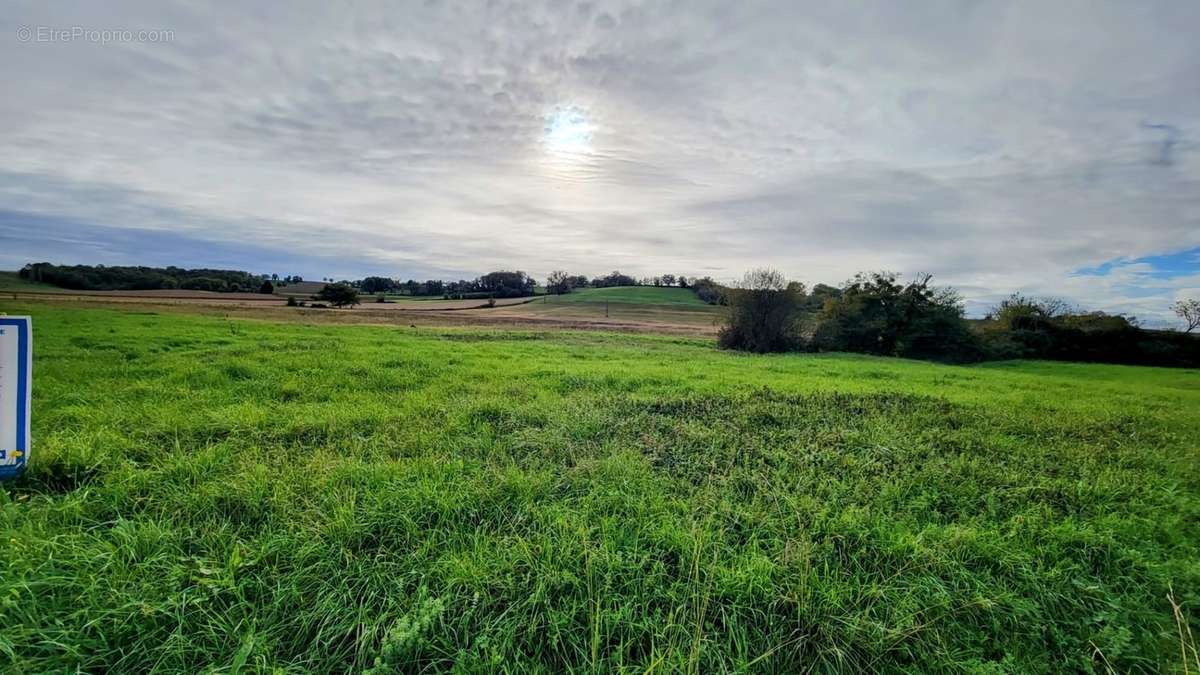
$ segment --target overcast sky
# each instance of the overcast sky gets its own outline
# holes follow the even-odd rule
[[[223,8],[168,1],[72,3],[7,1],[0,36],[0,270],[29,262],[205,265],[318,277],[471,277],[496,268],[522,269],[541,279],[554,268],[593,276],[616,268],[639,276],[666,273],[734,278],[750,267],[771,265],[804,282],[839,283],[858,270],[926,271],[962,290],[973,313],[1011,291],[1066,296],[1089,307],[1163,320],[1171,301],[1200,291],[1200,2],[876,2],[518,2],[494,1],[228,3]]]

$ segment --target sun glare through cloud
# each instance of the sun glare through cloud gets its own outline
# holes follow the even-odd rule
[[[592,152],[593,133],[596,128],[585,110],[577,106],[570,105],[557,107],[546,116],[543,132],[543,146],[548,153],[561,159],[586,159]]]

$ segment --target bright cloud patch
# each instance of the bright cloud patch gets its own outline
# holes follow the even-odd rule
[[[595,128],[584,111],[573,106],[557,108],[547,117],[544,132],[544,144],[548,151],[557,155],[583,155],[591,152],[592,135]]]

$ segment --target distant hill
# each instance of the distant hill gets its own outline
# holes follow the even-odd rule
[[[20,278],[19,273],[15,271],[0,271],[0,292],[6,291],[11,292],[65,292],[65,290],[50,284],[35,282]]]
[[[705,303],[690,289],[673,287],[637,286],[616,286],[601,288],[583,288],[558,296],[550,296],[549,301],[561,303],[613,303],[651,305],[661,305],[679,307],[706,307]]]

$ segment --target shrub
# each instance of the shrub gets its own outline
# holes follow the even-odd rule
[[[747,273],[739,287],[727,291],[726,295],[729,307],[727,322],[718,334],[718,347],[725,349],[736,349],[760,353],[788,351],[802,346],[799,330],[800,309],[804,298],[803,286],[799,284],[788,284],[781,272],[769,269],[757,269]]]
[[[725,288],[717,283],[709,277],[691,280],[691,287],[701,301],[711,305],[725,304]]]

